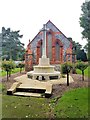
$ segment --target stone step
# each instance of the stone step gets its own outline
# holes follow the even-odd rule
[[[44,84],[22,84],[16,88],[25,89],[41,89],[46,90],[46,85]]]
[[[35,88],[31,88],[25,87],[23,88],[16,88],[16,92],[23,92],[36,93],[46,93],[44,92],[47,90],[43,89],[38,88],[40,89]]]
[[[13,95],[18,96],[24,96],[31,97],[29,96],[34,97],[42,97],[42,94],[36,93],[23,92],[17,92],[13,93]]]
[[[13,84],[10,89],[7,90],[7,94],[10,95],[11,95],[15,92],[17,87],[20,86],[21,83],[20,82],[17,82],[13,83]]]
[[[47,85],[43,84],[45,85],[39,84],[38,85],[38,86],[34,84],[31,85],[27,84],[21,84],[20,86],[16,88],[16,92],[25,92],[38,93],[42,93],[51,94],[52,92],[52,85],[50,84]]]

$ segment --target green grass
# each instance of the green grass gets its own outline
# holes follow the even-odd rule
[[[20,68],[16,68],[14,69],[13,69],[11,73],[13,74],[19,72],[20,70]],[[3,76],[1,77],[6,76],[6,70],[5,72],[4,70],[0,72],[0,76]],[[23,69],[22,68],[22,70],[23,70]]]
[[[51,107],[50,109],[50,105],[49,103],[50,99],[44,98],[28,97],[14,96],[6,95],[6,89],[4,85],[3,84],[1,85],[0,83],[0,85],[2,89],[2,118],[13,118],[11,119],[16,118],[49,118]]]
[[[44,98],[27,97],[13,96],[11,96],[3,95],[2,100],[3,100],[2,105],[2,114],[3,118],[49,118],[49,114],[50,108],[48,101],[48,99]]]
[[[61,118],[81,118],[88,117],[88,88],[77,88],[79,89],[75,89],[65,93],[62,97],[62,98],[59,99],[57,103],[57,104],[54,109],[56,116],[56,117]],[[90,88],[89,89],[90,91]]]
[[[90,70],[90,66],[86,68],[84,72],[85,74],[85,76],[90,77],[90,73],[89,75]],[[77,74],[82,74],[81,70],[77,69],[76,70]]]
[[[0,94],[2,91],[2,84],[0,84]]]
[[[4,71],[0,71],[0,77],[6,76],[6,72]]]
[[[0,83],[0,93],[3,93],[1,92],[6,93],[6,89],[4,84],[2,83]]]
[[[48,118],[53,115],[55,114],[57,118],[84,118],[88,117],[88,88],[76,88],[78,89],[74,89],[67,92],[60,98],[57,101],[57,98],[48,99],[46,98],[41,98],[29,97],[11,96],[5,95],[5,92],[2,96],[2,114],[3,118]]]
[[[12,74],[16,73],[20,71],[20,68],[16,68],[12,70]]]

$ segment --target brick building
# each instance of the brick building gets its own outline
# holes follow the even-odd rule
[[[63,63],[68,61],[71,62],[75,62],[75,53],[74,55],[73,50],[72,40],[71,38],[67,38],[53,23],[49,20],[46,24],[46,27],[49,28],[49,29],[46,34],[46,53],[48,58],[50,58],[50,63],[55,65],[59,65]],[[25,65],[26,71],[32,70],[31,69],[34,67],[32,66],[38,64],[39,60],[39,59],[42,55],[42,48],[43,50],[42,45],[43,41],[42,37],[43,39],[43,33],[41,30],[34,38],[31,42],[29,40],[29,44],[27,46],[25,58],[25,63],[26,67]]]

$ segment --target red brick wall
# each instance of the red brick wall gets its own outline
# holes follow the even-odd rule
[[[56,33],[55,33],[51,31],[49,31],[52,35],[52,58],[50,62],[52,64],[60,64],[64,63],[63,57],[64,47],[61,41],[60,40],[55,38],[55,34],[62,34],[60,32]],[[25,59],[26,68],[26,71],[28,71],[32,69],[33,64],[33,60],[32,51],[30,49],[30,41],[28,45],[27,44],[26,57],[28,54],[28,59],[29,60]],[[41,40],[36,44],[38,45],[34,47],[36,47],[36,62],[34,63],[38,64],[39,60],[39,59],[41,56],[40,55],[41,53],[40,48],[42,44],[42,40]],[[68,54],[70,57],[70,62],[72,62],[72,42],[70,45],[70,49],[69,47],[66,51],[66,61],[68,61]],[[56,59],[56,43],[57,41],[60,47],[60,59],[58,62]],[[48,36],[48,32],[46,38],[46,42],[48,39],[47,40]],[[46,51],[48,54],[48,48],[47,46]],[[47,45],[47,42],[46,43]]]
[[[29,71],[32,70],[33,66],[33,62],[32,51],[30,49],[30,41],[29,44],[27,46],[25,57],[25,71]]]

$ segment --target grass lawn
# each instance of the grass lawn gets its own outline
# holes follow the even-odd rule
[[[14,69],[13,69],[11,73],[13,74],[19,72],[20,70],[20,68],[16,68]],[[4,70],[0,72],[0,76],[3,76],[1,77],[6,76],[6,70],[5,72]],[[22,70],[23,70],[23,69],[22,68]]]
[[[6,76],[6,72],[4,71],[0,71],[0,77]]]
[[[12,96],[3,95],[2,100],[3,100],[2,105],[2,114],[3,118],[49,118],[49,114],[50,108],[48,100],[49,99],[43,98],[28,97]]]
[[[61,118],[84,118],[88,117],[88,88],[77,88],[79,89],[74,89],[70,91],[65,93],[62,97],[62,98],[59,99],[56,106],[54,108],[54,112],[55,110],[56,117]],[[90,88],[89,89],[90,91]]]
[[[2,91],[2,84],[0,84],[0,94]]]
[[[3,90],[4,93],[6,93],[6,89],[4,84],[2,83],[0,83],[0,92],[1,94]]]
[[[90,73],[89,75],[90,69],[90,65],[89,68],[88,66],[86,70],[85,68],[85,72],[84,70],[85,73],[85,77],[86,76],[90,77]],[[81,70],[77,69],[76,70],[77,74],[82,74]]]
[[[28,97],[14,96],[6,95],[6,89],[4,85],[0,83],[0,89],[2,89],[2,118],[13,118],[11,119],[16,118],[49,118],[50,113],[51,109],[49,101],[50,101],[50,99],[44,98]]]
[[[67,92],[60,98],[57,101],[57,98],[47,99],[49,98],[41,98],[29,97],[11,96],[5,95],[5,92],[2,96],[2,114],[3,118],[48,118],[53,115],[55,114],[57,118],[81,118],[88,117],[88,88],[77,88],[79,89],[74,89]]]

